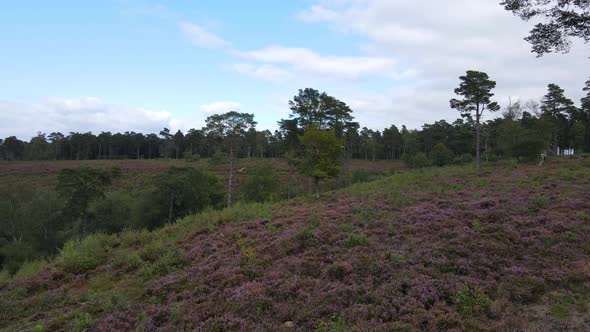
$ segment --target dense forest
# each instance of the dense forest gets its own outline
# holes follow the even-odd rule
[[[297,136],[302,134],[305,126],[314,124],[322,128],[334,128],[337,137],[343,137],[346,158],[378,160],[383,159],[392,160],[416,154],[420,152],[430,156],[435,145],[439,143],[448,148],[454,157],[466,160],[475,154],[476,127],[479,120],[475,115],[467,114],[451,123],[444,120],[425,125],[420,129],[409,129],[393,125],[381,131],[362,127],[353,118],[351,109],[342,101],[313,89],[300,90],[289,104],[294,116],[280,121],[278,131],[258,130],[253,125],[239,137],[240,142],[237,152],[238,157],[277,158],[296,148],[298,144]],[[503,108],[501,117],[485,114],[489,119],[481,124],[481,146],[486,160],[508,157],[535,159],[544,150],[551,154],[561,154],[565,151],[590,151],[590,79],[583,88],[587,93],[578,108],[571,99],[566,98],[565,91],[555,84],[549,84],[547,93],[541,100],[515,101]],[[0,158],[6,160],[56,160],[184,158],[188,159],[209,158],[221,153],[225,137],[215,134],[213,116],[207,126],[201,129],[192,129],[185,133],[178,131],[173,134],[167,127],[158,133],[147,134],[132,132],[117,133],[103,132],[99,134],[72,132],[68,134],[58,132],[40,133],[27,142],[11,136],[0,141]]]

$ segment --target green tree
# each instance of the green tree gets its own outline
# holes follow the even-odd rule
[[[496,102],[492,102],[490,98],[495,95],[490,91],[496,87],[496,82],[489,79],[487,73],[470,70],[466,75],[460,77],[461,82],[459,88],[455,89],[456,94],[464,98],[460,100],[456,99],[450,99],[450,107],[458,110],[462,116],[474,122],[476,133],[476,167],[479,168],[480,164],[481,127],[481,119],[483,114],[486,109],[490,111],[497,111],[500,107]]]
[[[93,201],[104,198],[106,190],[110,186],[113,176],[111,171],[84,166],[74,168],[66,168],[61,171],[58,176],[57,191],[66,201],[66,205],[64,210],[64,214],[80,220],[80,233],[85,236],[89,219],[89,206]]]
[[[569,51],[571,46],[571,37],[579,38],[586,42],[590,42],[590,1],[586,0],[505,0],[501,2],[507,11],[511,11],[518,16],[527,21],[536,17],[545,17],[545,22],[537,23],[531,31],[529,36],[524,39],[532,44],[532,51],[539,57],[546,53],[557,52],[565,53]]]
[[[307,126],[303,135],[298,137],[304,148],[304,152],[303,157],[299,164],[299,168],[300,172],[313,178],[315,186],[316,194],[319,194],[319,181],[336,176],[341,172],[342,166],[341,157],[342,159],[342,140],[337,138],[333,129],[327,130],[320,129],[314,126]]]
[[[220,140],[228,153],[230,167],[229,172],[228,183],[227,206],[231,207],[232,203],[232,199],[234,164],[234,160],[241,144],[242,144],[246,133],[250,128],[254,128],[256,124],[253,114],[243,113],[242,114],[234,111],[223,114],[217,114],[210,116],[206,119],[206,128],[203,129],[212,137]]]
[[[449,164],[452,160],[453,156],[451,151],[442,143],[437,143],[433,148],[431,152],[431,158],[432,160],[434,165],[439,166],[443,166]]]
[[[279,192],[279,184],[278,177],[270,162],[260,162],[253,166],[249,173],[249,175],[247,179],[240,184],[240,191],[244,200],[248,202],[263,202],[272,200]]]
[[[572,117],[576,111],[573,101],[564,96],[564,90],[555,84],[548,84],[548,93],[543,97],[540,108],[543,113],[543,115],[550,119],[553,124],[552,151],[555,155],[559,154],[560,145],[565,144],[566,135],[565,132],[567,127],[568,117]]]
[[[193,168],[179,168],[173,167],[155,177],[154,186],[150,193],[145,198],[145,200],[141,207],[140,216],[137,221],[142,225],[153,228],[161,225],[166,222],[171,223],[177,219],[190,214],[198,213],[209,207],[219,207],[223,200],[223,190],[216,176],[209,172]]]

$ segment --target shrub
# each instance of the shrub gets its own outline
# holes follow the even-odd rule
[[[200,212],[208,208],[215,208],[221,206],[224,196],[222,187],[215,175],[207,171],[191,168],[180,168],[172,167],[165,172],[158,175],[154,178],[155,185],[151,192],[145,196],[141,205],[138,211],[139,216],[137,218],[143,227],[154,228],[162,225],[167,222],[172,222],[179,218],[192,214]]]
[[[93,320],[92,316],[88,313],[80,313],[70,321],[70,326],[72,331],[86,331],[88,327],[90,327],[91,324]]]
[[[333,316],[329,322],[325,322],[323,321],[318,324],[314,330],[314,332],[344,332],[348,330],[345,320],[341,317],[339,317]]]
[[[464,164],[473,162],[473,156],[470,154],[462,154],[458,156],[457,156],[453,159],[453,163],[458,164]]]
[[[549,200],[546,196],[538,195],[540,196],[536,196],[530,200],[529,204],[529,208],[534,211],[537,211],[541,209],[546,207],[549,201]]]
[[[59,259],[62,267],[65,272],[77,274],[85,272],[93,269],[101,263],[104,258],[105,250],[109,245],[110,238],[108,236],[101,234],[93,234],[80,241],[68,241],[64,246],[60,253]]]
[[[131,271],[136,270],[142,266],[144,262],[139,255],[135,252],[129,253],[122,253],[118,255],[113,263],[113,267],[117,269],[123,269],[126,271]]]
[[[308,226],[306,226],[297,231],[297,232],[294,237],[294,238],[300,245],[300,246],[304,247],[308,245],[313,241],[314,237],[314,235],[312,229]]]
[[[44,259],[40,259],[38,260],[26,262],[22,265],[16,273],[14,278],[21,278],[28,277],[32,275],[36,274],[45,268],[48,264],[48,262]]]
[[[351,172],[351,182],[352,184],[359,183],[370,182],[375,180],[382,176],[382,172],[377,172],[364,169],[356,169]]]
[[[477,288],[471,290],[469,287],[465,286],[455,295],[454,302],[457,310],[462,316],[467,317],[480,316],[488,313],[491,305],[492,301],[483,291]]]
[[[424,153],[420,152],[413,155],[411,156],[407,155],[403,158],[406,165],[410,168],[423,168],[427,167],[431,165],[430,161]]]
[[[186,259],[184,255],[180,250],[176,249],[168,250],[164,255],[160,257],[150,266],[145,267],[142,272],[145,277],[162,276],[173,272],[178,270],[183,267],[186,263]]]
[[[452,159],[452,152],[442,143],[437,143],[433,148],[431,152],[432,161],[434,165],[438,166],[442,166],[446,165],[450,163]]]
[[[358,246],[366,246],[370,243],[366,235],[362,234],[356,235],[358,234],[350,234],[346,241],[345,242],[345,246],[349,248],[355,247]]]
[[[243,199],[248,202],[264,202],[273,200],[278,195],[279,189],[279,184],[278,177],[271,163],[267,162],[261,162],[254,166],[249,173],[249,177],[241,184],[240,191]]]

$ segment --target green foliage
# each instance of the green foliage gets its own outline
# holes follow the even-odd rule
[[[76,168],[66,168],[61,170],[58,176],[58,181],[56,189],[66,201],[66,206],[64,210],[64,214],[74,219],[81,219],[81,234],[86,234],[88,218],[88,209],[90,204],[97,199],[104,198],[106,190],[111,183],[113,177],[113,173],[117,174],[117,171],[111,171],[85,166],[81,166]]]
[[[209,172],[193,168],[179,168],[173,167],[156,176],[154,180],[155,184],[154,188],[144,197],[144,201],[140,205],[138,222],[142,226],[153,228],[161,225],[166,222],[170,223],[187,215],[197,213],[211,207],[215,208],[221,206],[223,199],[223,190],[216,176]]]
[[[466,286],[465,286],[455,295],[454,300],[455,306],[457,310],[462,316],[470,318],[487,314],[489,311],[492,301],[483,291],[478,288],[472,289]]]
[[[308,226],[305,226],[298,230],[294,236],[294,240],[299,243],[300,246],[305,247],[309,246],[313,241],[315,238],[312,228]]]
[[[442,143],[437,143],[433,148],[431,152],[431,158],[434,165],[439,166],[444,166],[448,164],[452,161],[453,156],[451,151]]]
[[[70,327],[72,331],[79,332],[87,331],[87,330],[90,326],[92,324],[93,320],[92,316],[89,313],[83,312],[75,316],[70,322]]]
[[[548,197],[541,195],[540,195],[533,197],[529,202],[529,208],[532,210],[536,211],[544,208],[548,205],[549,201]]]
[[[420,152],[413,155],[405,155],[404,157],[404,161],[406,165],[410,168],[423,168],[427,167],[431,165],[430,161],[424,153]]]
[[[375,180],[379,178],[383,175],[381,172],[377,172],[365,169],[356,169],[351,172],[351,183],[356,184],[354,183],[370,182]]]
[[[277,197],[279,190],[279,182],[278,177],[271,163],[267,162],[261,162],[253,166],[249,173],[249,177],[240,185],[240,191],[244,200],[247,202],[263,202],[270,201]]]
[[[323,321],[321,322],[315,327],[314,332],[343,332],[348,331],[348,328],[345,320],[341,317],[339,317],[333,316],[329,322],[325,322]]]
[[[131,228],[135,226],[134,222],[135,218],[134,212],[138,209],[137,205],[138,199],[126,191],[113,191],[105,194],[104,199],[95,201],[90,205],[89,210],[92,222],[88,226],[88,230],[91,232],[115,233],[127,228]]]
[[[365,234],[350,234],[349,236],[344,243],[347,248],[350,248],[358,246],[365,246],[369,245],[369,241]]]
[[[324,179],[337,176],[341,170],[342,140],[336,137],[334,130],[323,130],[313,126],[308,126],[305,131],[304,135],[298,137],[304,148],[304,155],[303,159],[298,166],[300,171],[304,174],[313,177],[316,183]]]
[[[81,240],[74,240],[66,242],[66,243],[60,252],[59,259],[62,268],[65,272],[77,274],[92,270],[104,261],[106,252],[109,250],[113,238],[103,234],[93,234]]]
[[[14,277],[18,279],[18,278],[22,278],[31,276],[38,273],[44,269],[48,264],[48,262],[44,259],[38,259],[38,260],[26,262],[22,265],[16,273]]]
[[[153,277],[166,275],[178,270],[186,265],[186,259],[183,253],[179,249],[175,248],[168,248],[163,254],[163,255],[159,257],[150,265],[144,267],[142,271],[143,276],[148,278]]]

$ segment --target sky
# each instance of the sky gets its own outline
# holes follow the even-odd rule
[[[451,122],[460,115],[448,106],[461,77],[467,70],[486,71],[497,84],[495,100],[505,107],[509,100],[541,99],[550,83],[557,83],[578,105],[584,83],[590,76],[590,45],[575,42],[570,54],[550,54],[537,59],[524,39],[534,22],[524,22],[503,9],[498,0],[294,0],[207,1],[203,0],[90,0],[21,0],[0,2],[0,137],[16,136],[25,140],[40,132],[159,132],[164,126],[174,131],[203,127],[207,116],[233,110],[255,114],[259,129],[276,129],[278,120],[290,116],[288,102],[300,89],[310,87],[327,93],[347,103],[362,126],[381,131],[392,124],[414,128],[443,119]],[[489,118],[500,114],[483,114]]]

